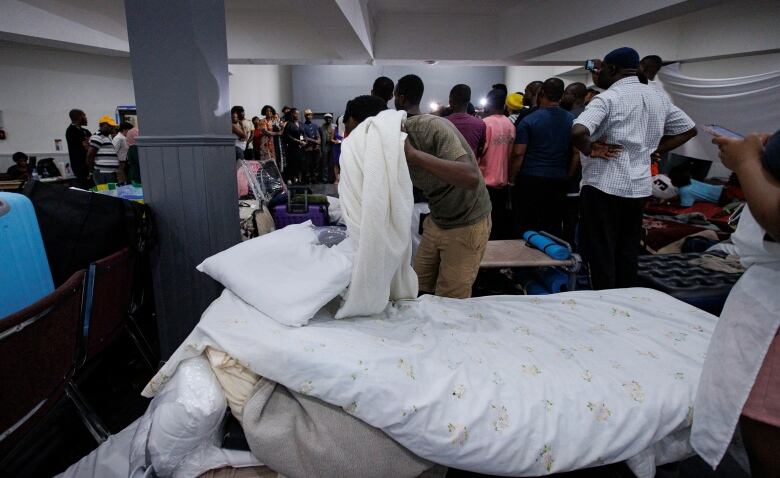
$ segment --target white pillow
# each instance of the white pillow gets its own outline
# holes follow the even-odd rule
[[[352,260],[341,248],[329,248],[319,243],[311,222],[289,226],[239,244],[204,260],[197,268],[219,282],[243,300],[281,324],[292,326],[305,325],[319,309],[343,292],[351,280]]]
[[[205,444],[210,445],[218,433],[225,414],[226,400],[223,392],[206,358],[201,355],[182,362],[178,365],[176,372],[160,393],[156,395],[150,406],[151,416],[151,425],[146,446],[147,457],[157,476],[175,476],[177,469],[185,463],[189,455]]]

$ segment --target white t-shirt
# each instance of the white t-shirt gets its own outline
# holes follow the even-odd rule
[[[246,119],[240,121],[240,125],[246,136],[247,140],[251,137],[254,131],[254,127],[251,121]],[[253,141],[248,141],[243,149],[253,149]]]
[[[126,161],[129,147],[127,143],[126,137],[120,132],[115,135],[112,141],[117,154],[118,160],[122,162]]]

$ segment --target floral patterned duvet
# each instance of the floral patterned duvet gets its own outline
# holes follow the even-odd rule
[[[377,316],[339,320],[332,319],[337,303],[323,309],[307,327],[289,328],[274,322],[226,290],[202,316],[200,323],[144,391],[151,396],[173,374],[179,361],[200,354],[207,345],[228,352],[259,374],[295,390],[333,404],[384,432],[421,457],[445,465],[489,474],[535,476],[627,460],[639,476],[652,476],[655,464],[678,460],[691,454],[688,437],[698,379],[716,317],[657,291],[637,288],[607,291],[583,291],[544,296],[498,296],[459,300],[424,296],[417,300],[397,302]]]

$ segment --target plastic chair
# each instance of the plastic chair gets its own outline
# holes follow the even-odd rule
[[[85,271],[81,270],[74,274],[52,293],[26,308],[0,321],[0,379],[3,385],[0,389],[0,401],[3,405],[0,409],[0,456],[10,451],[23,435],[42,419],[66,392],[80,412],[83,421],[98,442],[103,441],[108,433],[78,393],[72,393],[71,380],[75,368],[80,330]]]

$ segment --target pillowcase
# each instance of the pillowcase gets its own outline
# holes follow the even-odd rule
[[[259,237],[241,243],[206,259],[196,269],[205,273],[261,312],[283,325],[296,326],[305,325],[319,309],[343,292],[351,280],[352,258],[340,248],[330,248],[319,244],[310,220],[302,224],[292,225]]]

